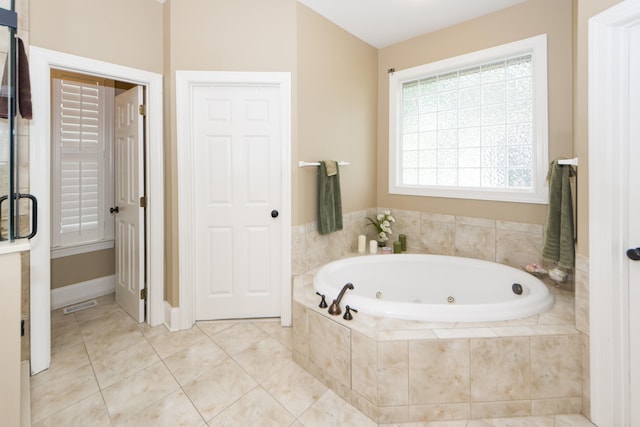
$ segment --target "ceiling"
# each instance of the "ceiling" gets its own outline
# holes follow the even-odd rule
[[[357,37],[375,47],[380,48],[447,27],[520,3],[526,0],[297,0]]]

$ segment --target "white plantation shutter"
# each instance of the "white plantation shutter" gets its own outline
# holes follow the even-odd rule
[[[52,80],[53,114],[52,121],[53,133],[53,173],[52,192],[53,196],[52,247],[57,248],[113,240],[113,219],[108,210],[113,202],[112,145],[111,141],[113,122],[113,87],[106,87],[104,79],[86,78],[57,72]]]

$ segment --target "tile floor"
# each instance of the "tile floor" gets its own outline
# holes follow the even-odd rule
[[[293,362],[291,354],[291,328],[280,328],[277,320],[199,322],[191,330],[171,333],[163,326],[151,328],[144,324],[137,324],[117,306],[112,295],[99,298],[96,307],[65,315],[59,310],[52,312],[52,361],[50,369],[31,377],[31,405],[33,426],[92,426],[172,426],[376,426],[373,422]],[[580,415],[553,416],[404,424],[405,427],[585,427],[593,425]]]

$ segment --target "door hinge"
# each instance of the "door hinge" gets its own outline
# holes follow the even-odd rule
[[[146,300],[147,296],[147,290],[148,289],[144,288],[140,290],[140,299],[142,300]]]
[[[144,197],[140,197],[140,201],[139,204],[141,208],[146,208],[146,197],[142,196]]]
[[[146,116],[146,105],[139,105],[139,115]]]

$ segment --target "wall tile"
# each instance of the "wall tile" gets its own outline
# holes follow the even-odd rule
[[[478,402],[529,399],[531,390],[529,337],[521,337],[519,338],[473,339],[470,343],[471,359],[471,401]]]
[[[496,262],[515,267],[523,266],[533,262],[541,264],[541,259],[542,235],[499,229],[496,233]]]
[[[590,389],[591,385],[590,378],[590,337],[587,335],[581,334],[581,343],[582,365],[582,409],[581,413],[591,419],[591,396]]]
[[[350,330],[327,318],[315,312],[309,312],[309,352],[310,364],[315,366],[342,385],[348,388],[351,388],[351,358],[350,345],[351,341]]]
[[[580,413],[582,408],[582,398],[578,397],[572,398],[558,398],[548,399],[532,400],[531,405],[532,411],[532,415],[554,415],[559,414]]]
[[[584,256],[579,256],[576,258],[577,264],[582,268],[576,268],[575,273],[575,319],[576,329],[588,335],[589,335],[589,282],[588,261],[584,261]],[[578,260],[582,260],[579,263]]]
[[[293,339],[293,345],[294,351],[298,353],[303,357],[308,358],[309,356],[309,326],[308,309],[303,305],[294,301],[292,305],[292,317]]]
[[[423,250],[428,254],[449,255],[455,254],[455,222],[446,222],[433,220],[428,216],[423,216],[421,223],[421,229],[420,240],[417,244],[417,250]]]
[[[393,341],[389,342],[378,342],[378,402],[379,406],[406,405],[409,403],[409,349],[407,341]]]
[[[443,341],[417,341],[409,342],[409,401],[412,405],[444,403],[469,402],[469,340],[445,340]]]
[[[409,418],[410,422],[423,422],[430,421],[453,420],[467,420],[470,416],[470,407],[469,403],[461,403],[457,404],[452,404],[419,405],[410,406],[409,411]]]
[[[578,397],[582,395],[582,356],[581,337],[572,336],[531,337],[531,395],[533,399],[539,399],[563,397]]]
[[[485,402],[481,403],[473,402],[471,404],[471,418],[491,418],[510,417],[527,416],[531,415],[531,400],[516,400],[514,401],[492,402]]]
[[[352,373],[351,377],[352,385],[352,389],[370,402],[378,404],[377,395],[378,382],[377,377],[378,356],[377,343],[373,340],[359,333],[352,331],[351,336],[351,365]]]
[[[495,228],[460,223],[456,224],[455,237],[455,255],[465,257],[494,261],[496,252],[495,249],[496,232]]]

